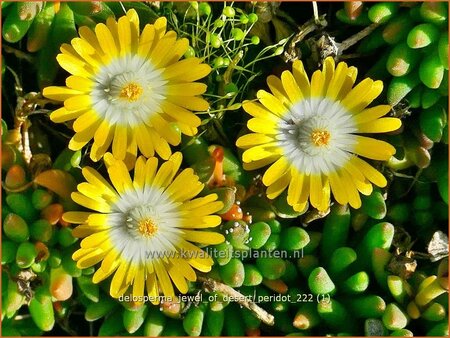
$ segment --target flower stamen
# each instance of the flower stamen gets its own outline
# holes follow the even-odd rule
[[[330,138],[331,135],[330,134],[327,130],[323,130],[317,129],[319,130],[314,130],[311,134],[311,139],[315,146],[319,147],[328,145]]]
[[[119,97],[128,101],[129,102],[134,102],[138,100],[141,95],[143,91],[143,89],[139,84],[132,82],[124,86],[121,90],[119,94]]]
[[[138,224],[138,230],[142,236],[149,238],[154,236],[158,230],[158,227],[153,219],[149,218],[145,218],[147,219],[140,220]]]

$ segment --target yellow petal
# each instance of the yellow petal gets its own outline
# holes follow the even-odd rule
[[[196,281],[197,277],[195,272],[192,268],[184,259],[176,258],[171,258],[171,262],[184,277],[185,278],[190,281]]]
[[[186,202],[182,204],[181,209],[189,210],[190,209],[195,209],[205,205],[210,204],[209,203],[217,200],[217,194],[210,194],[204,197],[200,197]],[[186,169],[184,171],[188,170],[190,169]]]
[[[259,90],[257,93],[257,96],[259,100],[262,104],[264,106],[273,113],[277,116],[282,117],[285,115],[288,110],[286,106],[283,105],[281,101],[271,94],[263,90]]]
[[[131,133],[131,130],[128,130],[129,137],[131,137],[131,141],[129,143],[127,147],[126,154],[124,161],[124,162],[126,166],[129,171],[133,169],[136,161],[137,155],[137,147],[135,135]]]
[[[128,131],[126,126],[118,125],[116,125],[115,131],[112,144],[112,151],[114,155],[114,157],[120,160],[124,160],[126,155],[127,145],[128,147],[128,141],[127,137]]]
[[[236,146],[240,148],[248,148],[253,146],[267,143],[274,142],[274,138],[270,136],[263,134],[251,133],[242,136],[238,138],[236,142]]]
[[[206,84],[194,82],[190,82],[192,83],[188,83],[170,84],[165,86],[166,92],[168,95],[189,96],[193,96],[200,95],[206,92],[207,87]]]
[[[166,193],[175,201],[183,201],[189,198],[194,198],[200,189],[200,192],[203,188],[203,184],[200,183],[191,168],[183,170],[173,181],[166,190]],[[194,184],[189,184],[187,187],[187,182],[191,182]]]
[[[154,156],[154,148],[153,144],[149,135],[150,131],[148,127],[147,126],[143,124],[138,124],[134,129],[137,144],[142,154],[147,157],[151,157]]]
[[[320,211],[325,211],[329,208],[330,202],[330,185],[329,180],[325,175],[323,178],[322,198],[322,203],[316,208]]]
[[[79,91],[83,93],[86,93],[91,91],[94,84],[94,82],[90,80],[83,77],[72,75],[66,79],[66,86],[70,88]]]
[[[379,96],[383,89],[383,85],[381,81],[374,81],[370,79],[365,79],[349,92],[345,98],[341,102],[348,110],[354,113],[359,113],[371,103],[375,98]]]
[[[73,128],[75,132],[81,132],[86,129],[95,124],[100,124],[100,120],[99,122],[100,117],[92,110],[88,110],[88,111],[76,119],[74,123],[73,124]],[[92,132],[92,136],[93,136],[96,131],[95,130],[93,134]]]
[[[165,113],[170,116],[176,120],[193,127],[199,127],[201,123],[201,119],[190,111],[178,105],[172,103],[168,101],[164,101],[162,104],[162,108]]]
[[[94,70],[98,69],[101,65],[101,57],[97,52],[86,40],[79,38],[74,38],[71,42],[72,45],[75,50]]]
[[[90,108],[92,105],[91,99],[89,95],[81,95],[77,96],[71,97],[64,101],[64,105],[66,109],[70,111],[74,111],[86,109]]]
[[[189,47],[189,40],[185,38],[183,38],[176,41],[174,46],[167,58],[163,59],[160,64],[160,67],[167,67],[167,65],[170,65],[178,61],[186,52]],[[196,78],[194,81],[197,80]]]
[[[108,169],[108,173],[113,184],[116,190],[121,194],[127,191],[133,190],[133,186],[131,178],[127,169],[125,165],[122,161],[118,161],[112,165]]]
[[[273,94],[282,104],[287,106],[290,105],[289,98],[283,87],[283,84],[281,80],[277,77],[273,75],[269,75],[266,81],[268,86],[270,90]],[[295,82],[295,85],[298,89],[298,86]]]
[[[344,78],[344,80],[342,84],[338,94],[336,98],[339,101],[346,97],[347,94],[349,93],[353,86],[356,80],[357,72],[357,68],[352,66],[347,69],[347,73]]]
[[[108,228],[109,227],[101,226],[81,225],[80,225],[73,229],[72,234],[75,238],[84,238],[100,231],[107,230]]]
[[[86,126],[86,129],[76,133],[69,142],[69,146],[68,144],[69,149],[74,150],[78,150],[85,146],[93,137],[96,130],[99,126],[100,122],[100,120],[98,120],[93,123],[89,125]]]
[[[176,266],[172,263],[170,263],[167,268],[171,279],[179,291],[184,294],[188,292],[188,285],[186,282],[185,278],[181,275],[179,269],[178,271],[178,266]]]
[[[333,57],[328,57],[324,60],[323,67],[323,71],[322,71],[324,79],[324,84],[322,94],[325,95],[327,91],[332,78],[333,78],[335,69],[335,63]]]
[[[64,107],[63,107],[54,111],[50,114],[50,118],[53,122],[58,123],[60,123],[75,119],[82,115],[88,109],[72,110],[68,110]]]
[[[324,82],[324,78],[322,73],[320,70],[316,70],[313,74],[311,80],[311,97],[321,97],[323,96]]]
[[[193,218],[183,218],[182,223],[179,227],[182,228],[193,228],[198,229],[205,228],[209,228],[218,226],[221,222],[221,218],[219,216],[215,215],[208,215],[210,216],[205,216],[197,219]]]
[[[211,70],[212,70],[210,66],[206,64],[199,64],[191,69],[187,70],[186,71],[181,78],[186,82],[190,82],[195,81],[201,79],[210,74]]]
[[[346,96],[341,102],[348,110],[352,111],[352,107],[353,109],[357,104],[359,102],[364,98],[371,89],[373,85],[374,81],[370,78],[366,78],[355,86]],[[356,110],[355,113],[359,113]]]
[[[95,30],[96,35],[100,46],[106,55],[113,56],[117,55],[117,47],[115,41],[111,32],[105,24],[101,23],[100,23],[96,25]]]
[[[361,124],[373,121],[385,115],[391,110],[391,106],[387,105],[379,105],[377,106],[365,109],[360,113],[354,116],[354,120],[356,124]]]
[[[98,187],[103,190],[106,189],[112,195],[116,195],[114,188],[94,169],[90,167],[87,166],[82,168],[82,173],[83,175],[89,183],[96,185]]]
[[[90,209],[103,213],[109,213],[110,211],[110,206],[106,203],[104,201],[98,200],[94,200],[83,195],[78,192],[73,192],[71,195],[73,201],[89,209]]]
[[[113,250],[111,250],[106,256],[103,260],[102,263],[101,267],[94,273],[92,281],[97,284],[98,283],[109,277],[115,271],[119,265],[119,261],[114,259],[113,264],[107,265],[105,264],[105,260],[111,260],[107,257],[113,257],[117,258],[117,254],[118,253]]]
[[[102,232],[97,232],[83,239],[80,244],[81,247],[86,249],[89,248],[93,248],[98,247],[107,240],[108,240],[108,232],[106,231],[100,231]]]
[[[133,181],[133,185],[136,190],[143,190],[143,189],[145,185],[145,158],[141,155],[137,160],[135,164]]]
[[[47,97],[47,98],[58,101],[64,101],[69,98],[75,96],[83,95],[84,93],[80,91],[72,89],[66,87],[54,86],[50,86],[43,89],[43,96]]]
[[[137,264],[133,263],[130,263],[128,271],[126,276],[125,283],[128,284],[133,284],[134,279],[136,275],[138,268]]]
[[[290,165],[284,156],[280,158],[268,168],[264,174],[262,180],[264,184],[264,185],[269,186],[275,182],[278,178],[285,174],[288,169]]]
[[[123,16],[119,18],[117,27],[118,31],[119,44],[120,48],[120,53],[123,57],[131,52],[131,30],[129,21],[127,16]]]
[[[86,26],[81,26],[78,31],[81,39],[82,39],[88,43],[92,48],[94,50],[99,53],[103,54],[101,50],[100,43],[99,45],[98,40],[95,34],[91,29]]]
[[[154,22],[155,32],[156,30],[156,35],[158,38],[162,38],[166,32],[167,23],[167,19],[163,16],[161,17],[160,17]]]
[[[196,246],[182,239],[179,243],[179,247],[189,253],[193,257],[188,259],[187,258],[188,263],[193,267],[203,272],[209,272],[214,262],[213,262],[212,258],[208,256],[205,252]]]
[[[330,82],[326,95],[330,100],[336,100],[341,89],[346,79],[348,72],[348,67],[346,63],[344,62],[340,62],[337,66],[333,77]]]
[[[216,202],[211,202],[205,205],[203,205],[197,208],[193,208],[187,209],[184,208],[184,203],[181,210],[183,210],[182,214],[186,215],[188,217],[195,217],[200,216],[200,217],[212,214],[218,211],[223,207],[223,203],[220,201],[214,201]]]
[[[155,260],[153,263],[154,267],[159,283],[160,286],[164,295],[170,297],[174,297],[174,291],[172,283],[166,269],[161,261]]]
[[[363,160],[357,157],[352,157],[351,161],[364,175],[369,181],[380,187],[384,187],[388,184],[384,176],[378,171],[366,162]]]
[[[70,55],[64,54],[58,54],[57,56],[57,60],[61,67],[71,74],[74,75],[86,78],[92,78],[93,74],[92,75],[92,70],[83,62],[78,59],[77,59]]]
[[[97,143],[97,146],[100,147],[105,144],[106,144],[109,139],[112,138],[112,130],[111,130],[109,122],[105,120],[103,120],[98,128],[95,133],[94,136],[95,143]]]
[[[133,285],[133,289],[132,292],[134,297],[138,297],[138,299],[139,299],[144,296],[145,283],[145,279],[143,267],[139,267],[137,272],[136,273]]]
[[[369,122],[361,124],[358,125],[358,132],[361,133],[381,133],[393,131],[399,129],[401,126],[401,120],[397,118],[387,117],[385,118],[381,118],[374,121]]]
[[[169,185],[173,178],[174,173],[173,172],[173,163],[172,163],[168,161],[162,164],[159,169],[153,181],[153,185],[158,187],[165,188]]]
[[[151,301],[154,305],[159,304],[159,300],[158,295],[159,294],[157,282],[156,277],[156,275],[152,273],[152,274],[147,275],[146,284],[146,289]],[[147,265],[152,263],[151,262],[147,262]]]
[[[276,161],[279,157],[280,159],[280,155],[273,155],[256,161],[252,161],[248,163],[244,162],[243,164],[243,168],[246,170],[253,170],[261,168]]]
[[[167,34],[163,38],[158,41],[150,55],[151,62],[154,67],[159,68],[162,66],[160,65],[165,58],[167,58],[171,51],[174,47],[176,39],[176,34]]]
[[[92,266],[98,263],[103,259],[106,254],[103,250],[99,249],[95,249],[95,250],[81,258],[77,261],[77,267],[81,269],[84,269]]]
[[[155,29],[153,25],[146,25],[143,30],[139,40],[139,43],[137,52],[140,56],[145,58],[147,57],[152,46],[155,38]]]
[[[109,216],[108,214],[96,213],[91,213],[89,217],[88,218],[88,224],[91,226],[108,226],[108,220]]]
[[[310,201],[312,205],[316,208],[318,208],[322,205],[323,201],[322,202],[323,196],[323,188],[322,175],[320,174],[311,174],[310,179]]]
[[[272,113],[262,105],[260,103],[249,101],[244,101],[243,105],[242,105],[244,110],[249,114],[256,118],[258,118],[274,122],[278,122],[279,121],[279,117],[278,117]]]
[[[201,60],[197,58],[187,58],[189,59],[184,59],[174,63],[168,66],[164,70],[162,76],[167,80],[171,80],[177,78],[184,78],[185,74],[190,72],[197,73],[202,67],[198,68],[200,65]],[[209,69],[211,67],[206,67]],[[202,76],[206,76],[208,74]]]
[[[335,199],[339,204],[344,205],[348,203],[348,199],[346,187],[345,187],[341,178],[336,172],[332,172],[327,176],[329,176],[329,180],[331,188],[332,193]]]
[[[286,173],[286,174],[278,178],[274,183],[267,187],[266,194],[269,199],[274,199],[280,195],[288,186],[290,182],[290,175]]]
[[[341,176],[347,193],[348,199],[350,206],[356,209],[360,208],[361,206],[361,199],[358,191],[355,185],[354,181],[344,169],[342,172],[341,170]]]
[[[259,118],[251,118],[247,123],[248,128],[252,131],[256,133],[269,134],[274,135],[279,133],[278,128],[278,127],[274,122]]]
[[[154,129],[157,130],[160,135],[172,145],[178,145],[181,141],[181,137],[180,133],[170,126],[168,122],[162,118],[160,114],[154,114],[151,120],[151,123]]]
[[[373,191],[373,187],[371,183],[366,179],[363,181],[355,180],[355,185],[359,192],[364,195],[367,196],[371,195],[371,194]]]
[[[244,162],[249,162],[256,161],[275,155],[281,155],[283,152],[282,148],[279,147],[277,142],[272,142],[274,143],[269,143],[262,145],[256,146],[245,150],[242,156]]]
[[[210,245],[223,243],[225,239],[223,235],[219,233],[215,232],[202,231],[190,230],[183,230],[184,234],[183,235],[184,239],[193,242],[202,244],[206,244]]]
[[[163,159],[166,160],[170,157],[171,153],[171,149],[166,140],[155,133],[151,133],[150,135],[152,142],[154,145],[156,153]]]
[[[386,142],[367,137],[356,135],[355,137],[356,143],[353,150],[354,153],[371,159],[378,160],[388,160],[391,156],[395,154],[396,150],[393,146]]]
[[[179,106],[189,110],[198,111],[206,111],[209,107],[209,102],[204,99],[200,97],[193,96],[185,97],[181,96],[167,95],[166,99],[171,102],[171,103]]]
[[[356,105],[352,107],[352,111],[356,112],[360,112],[364,109],[376,98],[380,95],[383,90],[383,82],[378,80],[374,82],[371,89],[366,94],[363,99],[359,100]]]
[[[304,202],[305,201],[301,201],[302,192],[305,188],[305,174],[294,169],[292,170],[291,171],[291,181],[289,185],[287,199],[288,204],[292,206],[293,205]]]
[[[293,75],[303,95],[304,98],[309,97],[311,92],[309,79],[305,71],[303,63],[299,60],[295,60],[293,64],[292,69]]]
[[[145,170],[145,188],[147,189],[152,187],[153,185],[154,178],[156,174],[158,166],[158,160],[156,157],[152,157],[147,160]]]
[[[281,76],[281,80],[285,91],[291,102],[295,104],[296,103],[304,98],[300,89],[294,77],[291,72],[287,71],[284,71]]]
[[[89,212],[85,212],[72,211],[68,212],[65,212],[63,215],[63,220],[69,223],[78,224],[84,223],[87,221],[88,217],[91,213]]]
[[[123,287],[124,281],[125,283],[127,273],[128,271],[129,265],[126,261],[122,261],[115,273],[112,279],[110,287],[110,293],[112,297],[117,298],[120,296],[120,291]]]
[[[131,52],[134,53],[137,51],[138,41],[139,43],[140,26],[139,17],[135,9],[131,9],[129,10],[128,10],[126,15],[130,23],[131,37]]]

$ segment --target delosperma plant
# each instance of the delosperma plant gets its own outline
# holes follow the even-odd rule
[[[3,336],[74,335],[125,336],[336,336],[448,336],[448,6],[447,2],[399,3],[354,1],[343,3],[309,2],[2,2],[2,332]]]

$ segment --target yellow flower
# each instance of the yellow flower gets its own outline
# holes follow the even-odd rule
[[[342,62],[335,67],[333,58],[327,58],[324,62],[323,71],[317,70],[313,75],[310,82],[301,61],[297,60],[293,64],[293,71],[283,71],[281,79],[272,75],[266,79],[272,94],[261,89],[257,94],[258,102],[246,102],[242,105],[246,112],[253,116],[248,122],[247,126],[253,133],[242,136],[237,141],[237,146],[246,149],[243,154],[244,169],[253,170],[272,164],[264,173],[263,182],[268,188],[267,195],[270,199],[274,199],[287,189],[287,201],[297,212],[305,209],[308,199],[313,207],[323,211],[329,207],[331,193],[339,204],[349,204],[356,209],[362,205],[358,191],[365,195],[371,194],[373,184],[383,188],[387,183],[385,177],[359,156],[375,160],[388,160],[395,152],[395,148],[388,143],[358,134],[388,132],[398,129],[402,124],[398,118],[384,117],[390,110],[390,106],[382,105],[366,108],[381,93],[383,86],[382,82],[365,79],[353,88],[357,73],[357,69]]]
[[[72,255],[79,268],[86,268],[102,262],[92,277],[95,284],[114,274],[110,287],[110,294],[116,298],[124,294],[130,287],[133,297],[143,297],[145,288],[152,301],[157,304],[160,289],[165,296],[174,297],[173,283],[182,294],[188,291],[188,281],[196,281],[196,274],[193,268],[207,273],[213,265],[212,257],[191,242],[205,245],[222,243],[224,239],[223,234],[203,229],[217,227],[221,222],[221,217],[212,214],[224,207],[215,194],[195,198],[204,188],[191,168],[185,169],[177,175],[182,159],[181,153],[176,152],[158,168],[158,160],[155,156],[146,160],[142,155],[137,159],[132,180],[124,162],[116,159],[109,153],[105,154],[105,161],[112,186],[97,171],[89,167],[83,168],[82,172],[87,181],[78,185],[78,192],[72,193],[72,199],[77,203],[94,211],[90,212],[66,212],[63,217],[67,222],[79,224],[73,231],[74,236],[85,237],[80,244],[81,248]]]
[[[79,31],[80,37],[72,39],[71,44],[62,44],[61,53],[57,57],[59,65],[71,74],[66,80],[66,87],[51,86],[43,89],[43,95],[51,99],[64,102],[64,107],[53,112],[50,117],[55,122],[64,122],[75,119],[73,126],[75,133],[69,144],[69,149],[78,150],[94,139],[90,154],[91,160],[98,161],[111,146],[114,157],[132,164],[137,155],[137,149],[147,157],[154,156],[155,151],[161,158],[166,159],[171,155],[170,145],[179,145],[181,138],[180,132],[193,137],[202,120],[191,111],[202,111],[208,109],[208,102],[200,97],[206,90],[206,84],[193,82],[208,75],[211,69],[196,57],[180,60],[190,45],[187,39],[178,39],[174,31],[166,32],[166,17],[159,18],[153,25],[147,24],[140,35],[139,28],[139,17],[133,8],[116,22],[111,16],[105,24],[97,24],[94,31],[86,27],[81,27]]]

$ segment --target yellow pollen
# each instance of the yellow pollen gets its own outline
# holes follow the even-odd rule
[[[330,133],[326,130],[314,130],[311,134],[311,139],[315,146],[321,146],[328,145],[330,138]]]
[[[148,218],[140,221],[139,221],[138,225],[138,229],[141,234],[145,237],[150,237],[154,236],[158,229],[158,227],[154,222],[152,219]]]
[[[142,87],[138,84],[131,82],[124,86],[120,92],[119,97],[122,99],[126,99],[127,101],[132,102],[137,101],[141,95],[143,91]]]

